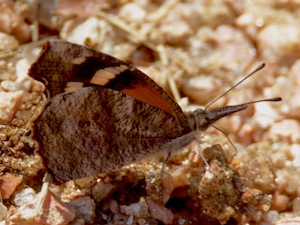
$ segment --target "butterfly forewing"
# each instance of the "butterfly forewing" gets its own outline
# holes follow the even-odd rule
[[[138,100],[162,110],[175,118],[181,125],[186,132],[190,131],[189,125],[186,117],[180,107],[173,98],[151,79],[143,73],[127,63],[105,54],[86,47],[59,40],[50,40],[44,47],[37,61],[32,66],[29,71],[29,75],[34,78],[43,82],[45,78],[48,83],[47,88],[52,96],[68,91],[74,91],[81,87],[90,86],[102,86],[116,90],[126,94]]]

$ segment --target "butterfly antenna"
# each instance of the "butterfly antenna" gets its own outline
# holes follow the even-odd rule
[[[264,99],[252,101],[245,103],[243,103],[243,105],[256,104],[254,103],[263,102],[275,102],[280,101],[283,99],[280,97],[273,97],[275,98]]]
[[[254,70],[244,78],[230,88],[225,92],[218,97],[206,106],[204,110],[206,111],[209,107],[221,98],[227,94],[232,90],[235,88],[251,76],[262,69],[263,68],[265,67],[265,63],[263,63],[260,65]],[[263,99],[262,101],[264,101]]]
[[[265,67],[265,63],[263,63],[259,66],[244,78],[237,83],[217,98],[205,107],[205,111],[209,114],[211,115],[212,121],[211,126],[218,130],[219,131],[224,134],[224,135],[233,147],[237,153],[237,150],[235,146],[224,131],[217,127],[212,125],[212,123],[216,121],[221,118],[236,112],[241,111],[247,108],[249,106],[248,105],[260,102],[275,102],[280,101],[283,99],[281,97],[277,97],[252,101],[237,105],[231,106],[227,106],[215,109],[208,112],[207,111],[208,108],[217,101],[243,82],[251,76]]]

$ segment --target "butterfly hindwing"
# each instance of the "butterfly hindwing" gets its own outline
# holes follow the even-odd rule
[[[190,142],[190,136],[185,138],[181,127],[173,117],[161,110],[146,104],[120,92],[102,87],[87,87],[71,93],[64,93],[57,95],[52,98],[42,114],[34,123],[35,129],[35,136],[40,144],[40,148],[39,152],[42,156],[48,169],[54,177],[56,181],[60,183],[117,169],[125,165],[141,159],[147,156],[152,156],[164,150],[173,150],[179,149],[184,142]],[[172,141],[178,139],[179,144],[175,146]]]

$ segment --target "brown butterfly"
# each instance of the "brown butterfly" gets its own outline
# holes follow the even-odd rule
[[[44,47],[38,59],[30,68],[29,75],[34,78],[41,81],[47,80],[47,87],[52,97],[43,112],[34,124],[34,134],[40,145],[40,153],[48,169],[55,179],[60,183],[117,169],[125,165],[149,156],[165,151],[174,152],[187,145],[195,139],[197,132],[205,130],[216,121],[223,117],[247,108],[248,103],[239,105],[222,107],[209,111],[198,109],[192,112],[183,112],[175,100],[156,83],[146,75],[129,64],[108,55],[83,46],[59,40],[51,40]],[[266,99],[265,101],[280,101],[282,98]]]

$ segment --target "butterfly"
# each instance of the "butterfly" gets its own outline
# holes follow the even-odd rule
[[[51,98],[42,113],[34,123],[34,135],[40,146],[39,152],[47,168],[57,182],[61,183],[118,169],[123,166],[164,151],[175,152],[186,146],[194,140],[198,132],[205,130],[220,118],[247,108],[248,104],[221,107],[210,111],[198,109],[192,112],[184,112],[174,99],[156,83],[146,75],[130,64],[108,55],[83,46],[60,40],[50,40],[43,48],[36,62],[32,64],[28,74],[35,79],[44,82],[50,94]]]

